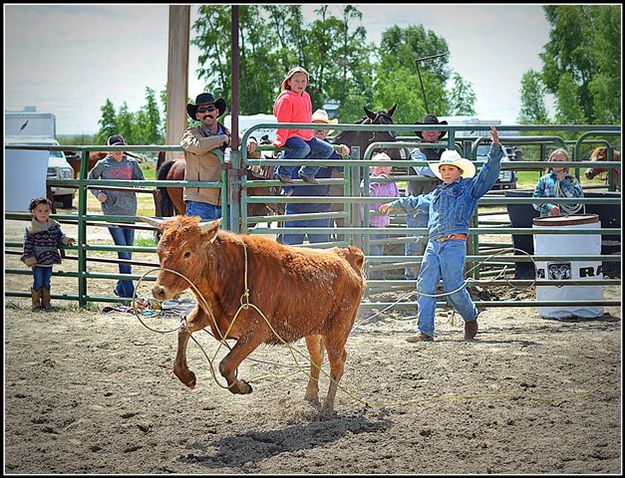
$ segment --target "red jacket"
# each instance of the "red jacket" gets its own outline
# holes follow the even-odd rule
[[[312,123],[312,105],[310,95],[305,91],[300,95],[289,90],[283,90],[275,101],[273,113],[279,123]],[[274,146],[281,147],[285,145],[288,138],[296,136],[306,141],[312,140],[314,134],[314,130],[290,129],[277,129],[276,138],[273,142]]]

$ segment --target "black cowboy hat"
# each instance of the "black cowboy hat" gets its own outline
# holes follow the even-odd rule
[[[195,104],[187,104],[187,113],[192,119],[196,120],[196,112],[199,105],[214,104],[219,111],[218,117],[222,116],[225,112],[226,108],[226,103],[224,99],[220,98],[216,100],[212,94],[208,93],[202,93],[196,97]]]
[[[416,122],[415,124],[420,125],[437,124],[446,125],[449,123],[444,120],[440,122],[436,116],[432,114],[425,115],[424,122]],[[448,133],[445,131],[441,131],[438,140],[444,137]],[[416,135],[423,139],[422,131],[415,131]]]

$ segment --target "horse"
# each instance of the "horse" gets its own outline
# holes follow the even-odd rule
[[[161,213],[164,218],[177,214],[184,215],[186,211],[186,206],[183,200],[183,187],[159,187],[161,194]],[[158,156],[157,167],[157,180],[185,180],[186,161],[183,156],[179,156],[172,160],[164,161],[165,153],[161,151]],[[284,204],[272,204],[248,203],[247,216],[262,216],[272,214],[284,214]],[[258,166],[254,168],[248,167],[245,172],[248,180],[256,180],[261,179],[272,180],[274,166]],[[280,196],[280,186],[256,186],[247,188],[247,196]]]
[[[396,142],[396,137],[391,131],[363,131],[343,130],[333,140],[333,144],[344,144],[350,147],[360,146],[360,157],[355,159],[363,159],[365,151],[370,144],[374,142]],[[393,124],[392,117],[396,110],[397,104],[396,104],[388,110],[381,110],[374,112],[365,107],[363,108],[366,115],[354,124]],[[377,148],[371,153],[380,152],[386,152],[393,159],[402,159],[398,150],[394,148],[387,151],[388,148]]]
[[[590,159],[592,161],[608,161],[608,148],[604,146],[593,149]],[[587,168],[585,171],[585,177],[588,179],[592,179],[601,173],[609,171],[605,168],[599,168]],[[614,177],[616,186],[620,191],[621,187],[621,183],[620,168],[614,168]],[[620,152],[614,148],[612,160],[620,162]],[[608,175],[606,173],[605,180],[606,184],[608,180]]]

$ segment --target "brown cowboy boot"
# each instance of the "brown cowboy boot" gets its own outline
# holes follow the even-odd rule
[[[477,319],[474,319],[476,320],[465,322],[464,325],[464,339],[467,340],[473,340],[476,335],[478,331],[478,326]]]
[[[433,337],[423,333],[424,332],[420,332],[415,335],[407,337],[405,340],[410,343],[414,343],[432,341],[435,339]]]
[[[50,301],[50,290],[42,287],[41,292],[42,303],[42,307],[47,311],[53,310]]]
[[[32,303],[31,310],[34,311],[41,309],[41,291],[38,292],[31,288],[31,293]]]

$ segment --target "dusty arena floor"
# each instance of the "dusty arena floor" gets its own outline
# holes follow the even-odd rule
[[[436,341],[413,345],[403,340],[413,332],[415,311],[392,309],[370,320],[372,312],[361,313],[347,344],[348,359],[335,406],[336,415],[324,420],[303,399],[307,377],[295,367],[292,355],[285,347],[260,346],[241,366],[238,374],[255,388],[249,396],[232,395],[212,379],[208,359],[193,341],[189,346],[189,364],[198,376],[197,388],[188,390],[172,373],[177,334],[158,334],[147,329],[134,315],[122,312],[102,313],[103,303],[92,303],[82,311],[72,302],[55,299],[53,312],[30,312],[30,299],[7,298],[4,305],[5,359],[5,474],[148,474],[167,473],[190,474],[468,474],[472,473],[539,474],[619,474],[621,470],[622,307],[606,307],[603,318],[559,321],[540,319],[535,308],[490,308],[480,314],[480,332],[474,342],[464,342],[461,322],[451,322],[444,311],[437,319]],[[29,275],[6,275],[5,289],[27,291],[32,280]],[[110,296],[114,280],[90,280],[89,295]],[[52,294],[75,290],[77,279],[54,276]],[[211,360],[219,344],[206,333],[194,334]],[[174,318],[147,323],[158,329],[174,329],[179,322]],[[606,299],[619,300],[622,288],[613,285],[604,289]],[[5,234],[5,240],[19,240],[24,224]],[[95,263],[90,271],[115,272],[116,266]],[[7,255],[5,267],[20,269],[18,256]],[[66,260],[56,271],[75,271],[75,262]],[[329,381],[322,375],[320,396],[324,397]],[[138,288],[138,295],[147,297],[148,281]],[[149,269],[136,267],[133,272],[141,274]],[[298,357],[301,365],[307,369],[307,361]],[[302,340],[294,345],[305,351]],[[110,241],[105,230],[101,240]]]
[[[171,372],[176,343],[175,333],[159,334],[146,329],[131,313],[101,313],[102,303],[81,311],[69,302],[55,301],[55,312],[30,312],[27,299],[10,299],[5,302],[5,473],[41,474],[103,473],[120,474],[178,473],[224,474],[228,473],[427,474],[503,473],[616,474],[621,472],[621,309],[613,306],[601,319],[558,321],[540,319],[533,308],[491,308],[482,313],[477,341],[463,342],[461,323],[451,324],[445,316],[438,317],[436,342],[412,345],[403,340],[412,332],[414,321],[391,320],[393,313],[356,328],[348,341],[346,371],[336,398],[336,416],[320,421],[316,410],[303,400],[307,377],[296,368],[287,348],[262,346],[250,358],[281,365],[244,361],[238,375],[252,384],[255,392],[246,396],[232,395],[213,380],[206,357],[194,342],[189,347],[189,364],[199,378],[194,391],[181,384]],[[195,334],[210,359],[218,345],[207,333]],[[161,329],[176,327],[176,319],[153,323]],[[620,287],[606,288],[606,297],[619,297]],[[327,389],[327,379],[321,378],[322,397]]]

